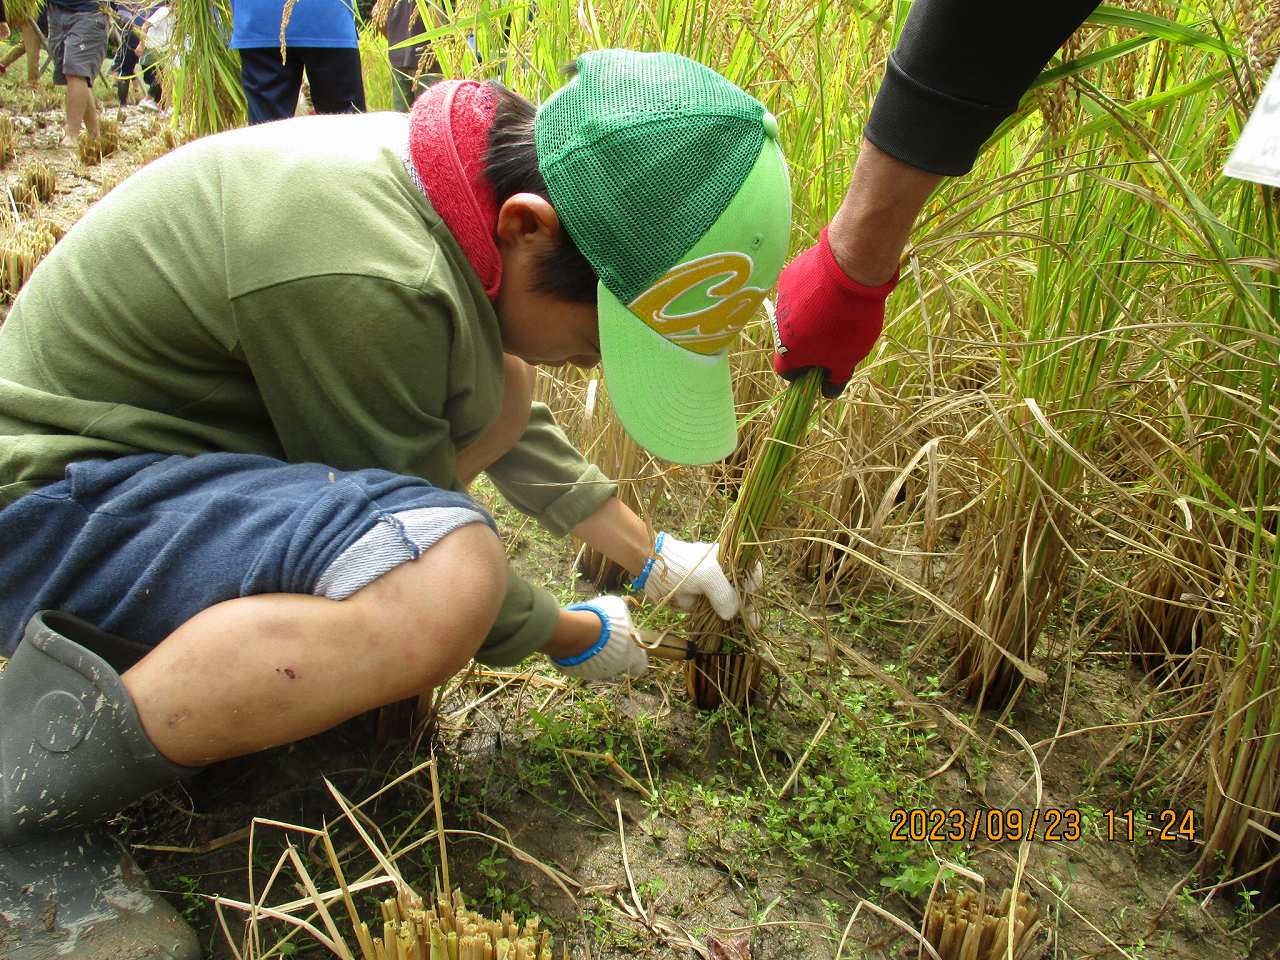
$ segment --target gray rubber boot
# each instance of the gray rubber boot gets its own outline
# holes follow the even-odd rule
[[[0,956],[8,960],[196,960],[201,956],[196,935],[167,902],[147,890],[145,877],[130,857],[105,831],[90,826],[156,789],[197,771],[173,764],[158,753],[144,731],[132,701],[117,672],[138,657],[129,643],[64,614],[48,611],[35,615],[7,668],[0,675]]]

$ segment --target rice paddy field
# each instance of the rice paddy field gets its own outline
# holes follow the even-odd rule
[[[656,529],[719,542],[735,571],[764,566],[750,621],[724,631],[704,613],[647,608],[637,622],[705,652],[693,665],[660,661],[642,681],[583,687],[533,660],[516,670],[472,669],[417,704],[354,721],[320,738],[226,764],[127,810],[112,826],[196,927],[211,957],[468,957],[468,923],[513,956],[765,958],[1260,958],[1280,956],[1280,271],[1280,191],[1222,176],[1223,164],[1280,50],[1280,11],[1264,0],[1104,5],[1070,41],[986,147],[971,175],[942,184],[913,233],[882,338],[839,400],[823,401],[805,380],[786,390],[772,373],[768,316],[750,325],[733,359],[742,444],[726,463],[686,469],[652,459],[625,437],[593,372],[540,370],[539,390],[570,434]],[[807,0],[445,1],[429,37],[446,76],[498,79],[536,100],[558,87],[561,67],[584,49],[615,46],[678,51],[712,65],[762,100],[778,118],[793,177],[795,250],[811,244],[842,198],[867,112],[910,3]],[[184,61],[172,66],[171,115],[111,110],[114,144],[58,149],[58,96],[0,75],[1,314],[39,257],[110,186],[178,142],[243,122],[234,59],[216,34],[225,6],[178,4]],[[569,602],[618,586],[618,571],[574,543],[549,539],[481,482],[476,493],[498,516],[513,565]],[[385,48],[368,11],[361,42],[371,109],[390,107]]]

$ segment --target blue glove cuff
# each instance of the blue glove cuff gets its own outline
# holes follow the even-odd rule
[[[643,590],[658,556],[661,552],[666,536],[666,532],[659,532],[656,538],[654,550],[652,554],[647,560],[640,574],[630,582],[630,589],[638,592]]]
[[[572,611],[580,611],[585,610],[593,612],[601,621],[602,626],[600,636],[594,644],[583,652],[572,657],[564,658],[550,658],[556,665],[564,667],[576,666],[592,658],[606,646],[609,640],[611,632],[611,626],[608,616],[597,607],[587,603],[579,603],[571,605],[565,609]]]

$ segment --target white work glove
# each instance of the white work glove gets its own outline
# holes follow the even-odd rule
[[[724,573],[718,561],[719,544],[702,542],[691,543],[682,541],[662,531],[656,538],[654,552],[641,573],[630,585],[636,590],[643,589],[645,596],[651,600],[670,599],[673,604],[683,610],[690,610],[699,596],[705,596],[721,619],[730,620],[740,612],[739,595]]]
[[[587,602],[570,605],[567,610],[586,610],[595,613],[602,623],[600,637],[594,645],[582,653],[570,658],[550,658],[557,669],[566,675],[587,681],[606,680],[622,676],[638,677],[644,675],[648,662],[647,652],[639,645],[637,632],[633,624],[624,598],[604,594]]]

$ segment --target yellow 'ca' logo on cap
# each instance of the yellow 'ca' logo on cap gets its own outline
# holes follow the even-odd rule
[[[765,290],[747,285],[753,268],[753,261],[748,255],[736,252],[725,252],[705,256],[678,264],[630,303],[629,308],[652,329],[683,348],[703,354],[714,354],[729,346],[744,326],[756,313],[766,294]],[[710,281],[716,281],[705,290],[709,305],[690,313],[673,313],[673,306],[681,297]]]

